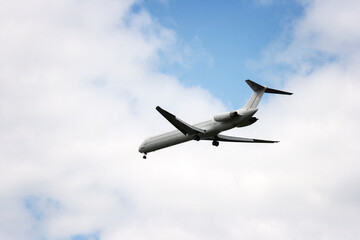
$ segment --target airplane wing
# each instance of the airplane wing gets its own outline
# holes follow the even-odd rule
[[[228,142],[238,142],[255,143],[277,143],[280,141],[265,140],[257,139],[247,138],[237,137],[222,135],[219,134],[215,136],[204,140],[214,140]]]
[[[207,131],[193,126],[185,122],[178,118],[174,115],[161,108],[162,107],[157,106],[156,109],[160,114],[164,117],[175,127],[181,132],[185,135],[188,134],[188,135],[200,133],[204,133]]]

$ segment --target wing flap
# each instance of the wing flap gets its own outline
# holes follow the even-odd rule
[[[219,134],[214,137],[209,138],[203,140],[214,140],[228,142],[237,142],[254,143],[277,143],[280,141],[266,140],[258,139],[246,138],[230,136],[222,135]]]
[[[174,115],[170,113],[158,106],[157,105],[156,110],[165,118],[176,128],[185,135],[188,134],[188,135],[200,133],[205,133],[206,131],[202,129],[195,127],[189,124],[178,118]]]

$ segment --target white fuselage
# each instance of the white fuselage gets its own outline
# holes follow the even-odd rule
[[[241,127],[245,126],[250,125],[249,121],[258,109],[256,108],[243,108],[235,111],[240,115],[226,121],[221,121],[221,122],[213,120],[213,119],[193,125],[198,128],[202,129],[207,132],[199,134],[197,135],[202,139],[207,139],[215,136],[221,132],[231,129],[235,127]],[[194,139],[194,135],[184,134],[178,130],[174,130],[163,134],[148,138],[141,144],[139,148],[139,152],[143,153],[147,153],[151,152],[185,142],[189,141]]]

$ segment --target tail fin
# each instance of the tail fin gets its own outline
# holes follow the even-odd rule
[[[264,93],[282,94],[285,95],[292,95],[293,93],[283,91],[270,88],[261,85],[254,82],[250,80],[246,80],[246,83],[251,87],[254,92],[247,103],[244,107],[245,108],[256,108],[262,97]]]

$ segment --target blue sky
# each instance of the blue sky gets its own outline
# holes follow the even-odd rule
[[[240,90],[246,88],[243,80],[250,79],[268,84],[267,79],[262,79],[258,71],[262,69],[254,69],[248,61],[260,61],[263,53],[271,44],[279,40],[281,34],[291,27],[292,23],[298,19],[303,13],[303,6],[297,1],[277,1],[261,3],[256,1],[205,1],[168,1],[144,0],[141,6],[149,11],[160,24],[175,31],[180,42],[190,44],[194,48],[193,56],[196,60],[186,66],[176,63],[163,62],[162,69],[165,73],[176,75],[183,84],[190,86],[199,85],[208,90],[215,96],[234,107],[243,100],[242,94],[252,94]]]

